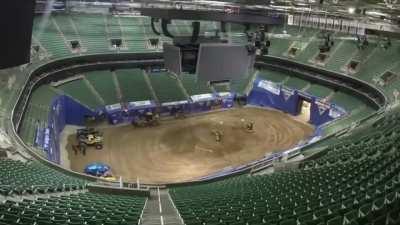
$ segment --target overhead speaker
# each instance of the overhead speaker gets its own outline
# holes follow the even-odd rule
[[[30,62],[31,40],[35,5],[36,0],[4,0],[1,2],[0,13],[0,27],[1,31],[0,40],[1,49],[0,54],[0,69],[16,66]]]

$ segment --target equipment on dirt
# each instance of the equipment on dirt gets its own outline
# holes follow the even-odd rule
[[[242,118],[240,121],[244,130],[247,132],[254,132],[254,122],[252,121],[246,121],[246,120]]]
[[[86,128],[82,129],[78,129],[77,132],[78,147],[81,152],[85,155],[85,153],[87,146],[93,146],[97,149],[102,149],[103,147],[103,134],[98,131],[97,131],[93,128]]]
[[[212,130],[212,133],[215,137],[216,142],[220,142],[222,141],[223,133],[222,131],[216,130]]]
[[[158,114],[154,114],[151,112],[147,112],[144,116],[136,117],[132,120],[132,125],[136,127],[142,127],[155,126],[159,125],[159,116]]]
[[[251,122],[247,122],[246,125],[246,131],[249,132],[254,132],[254,122],[250,121]]]

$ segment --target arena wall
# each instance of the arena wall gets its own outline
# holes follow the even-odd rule
[[[114,55],[108,54],[77,57],[57,60],[36,68],[29,76],[24,89],[20,93],[18,101],[13,109],[12,115],[14,131],[17,132],[30,95],[35,86],[55,80],[64,79],[70,75],[69,70],[80,70],[80,67],[84,67],[88,70],[92,70],[100,66],[101,68],[110,67],[110,65],[132,67],[130,61],[126,59],[127,57],[131,60],[138,60],[134,62],[136,67],[142,63],[143,69],[147,66],[155,65],[162,66],[162,61],[160,55],[147,54],[145,55],[148,60],[141,61],[143,54],[122,54]],[[253,89],[249,94],[249,103],[255,105],[273,107],[289,113],[295,116],[296,108],[296,104],[301,98],[313,100],[311,120],[312,124],[321,124],[331,118],[328,117],[331,110],[326,110],[324,102],[319,100],[299,91],[286,89],[281,86],[280,90],[282,93],[277,97],[263,91]],[[50,162],[59,160],[59,153],[58,144],[57,133],[66,123],[81,124],[82,120],[75,117],[80,115],[82,119],[86,110],[78,110],[82,105],[76,102],[79,106],[73,111],[73,116],[69,118],[68,113],[61,113],[61,119],[49,119],[49,127],[53,128],[52,136],[50,136],[50,129],[45,129],[38,137],[43,139],[42,143],[52,147],[52,150],[49,149],[50,155],[48,164],[57,167]],[[380,104],[375,105],[382,105],[386,104],[386,98],[379,90],[375,89],[370,85],[363,82],[360,82],[353,87],[368,86],[368,88],[360,89],[356,92],[363,98],[379,98]],[[215,109],[211,104],[206,101],[190,101],[182,106],[190,112],[200,112]],[[325,78],[326,71],[314,68],[312,72],[320,72],[319,76],[314,76],[314,79]],[[228,107],[233,103],[233,99],[226,101],[222,99],[223,107]],[[328,106],[332,109],[339,109],[341,108],[332,104]],[[169,105],[165,109],[168,114],[168,109],[172,110],[174,108]],[[290,62],[287,66],[288,72],[292,69]],[[331,85],[346,85],[340,82],[331,84]],[[334,80],[345,76],[335,75]],[[266,59],[264,57],[259,60],[258,64]],[[353,79],[351,83],[355,83],[359,80]],[[334,77],[330,73],[327,77]],[[299,73],[295,68],[294,73]],[[350,87],[350,91],[356,89]],[[121,60],[116,63],[116,59]],[[96,116],[98,112],[93,112]],[[261,98],[264,96],[267,100]],[[69,105],[66,103],[60,105]],[[156,60],[152,61],[155,56]]]
[[[42,149],[43,148],[47,155],[47,159],[51,161],[60,164],[60,134],[63,130],[66,124],[74,125],[83,126],[85,122],[85,117],[90,116],[96,116],[96,112],[95,112],[84,106],[68,96],[60,95],[55,97],[51,105],[51,109],[48,116],[48,127],[43,130],[44,134],[37,133],[36,136],[39,137],[39,136],[43,138],[43,140],[39,140],[36,144],[43,143]]]
[[[310,121],[308,122],[316,126],[320,126],[324,124],[347,114],[345,110],[338,106],[311,95],[305,92],[288,88],[272,82],[260,79],[256,79],[253,84],[253,88],[250,92],[247,100],[248,104],[264,107],[268,107],[277,109],[295,116],[299,115],[299,104],[301,100],[305,100],[311,103],[310,116]]]

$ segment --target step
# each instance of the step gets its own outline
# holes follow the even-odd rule
[[[169,195],[168,190],[164,189],[163,190],[157,189],[152,189],[150,192],[150,196],[147,201],[142,215],[140,224],[143,225],[183,225],[182,220],[171,199]]]

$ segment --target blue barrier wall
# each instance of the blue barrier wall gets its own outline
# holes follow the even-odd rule
[[[253,88],[250,92],[247,99],[248,104],[269,107],[274,108],[293,115],[298,115],[298,111],[299,97],[298,91],[285,88],[281,87],[282,86],[275,83],[259,79],[256,79],[253,84]]]
[[[85,121],[85,116],[95,116],[96,112],[93,111],[77,102],[68,96],[61,95],[54,98],[52,102],[50,111],[48,117],[48,126],[45,130],[44,139],[44,151],[46,152],[48,161],[49,160],[60,164],[60,134],[64,128],[66,124],[76,125],[83,126]]]
[[[48,117],[48,125],[46,129],[36,131],[38,139],[44,138],[43,148],[46,153],[49,160],[58,163],[60,162],[60,135],[66,124],[79,125],[84,125],[86,115],[96,117],[105,114],[110,124],[114,124],[130,122],[135,118],[144,114],[149,111],[155,112],[157,108],[162,116],[173,116],[175,112],[180,111],[187,113],[195,113],[213,110],[221,108],[230,108],[234,106],[235,93],[224,92],[222,93],[212,93],[193,96],[187,101],[165,103],[157,106],[155,102],[150,100],[148,101],[132,102],[124,104],[119,103],[101,108],[93,111],[68,96],[58,96],[53,100]],[[284,87],[275,83],[257,78],[253,83],[253,87],[247,97],[247,103],[251,105],[274,108],[295,116],[299,114],[301,100],[304,100],[311,103],[310,114],[310,123],[318,127],[323,124],[344,115],[346,112],[336,105],[329,103],[303,92]],[[41,143],[39,139],[37,143]]]
[[[310,114],[310,119],[309,123],[318,126],[342,116],[346,114],[346,111],[334,104],[332,104],[303,92],[284,87],[279,84],[256,78],[253,84],[253,88],[250,92],[247,99],[248,104],[265,107],[269,107],[277,109],[295,116],[299,115],[300,111],[300,105],[303,100],[311,103]]]
[[[132,122],[134,118],[142,116],[149,111],[153,112],[153,113],[157,111],[161,116],[174,116],[176,112],[183,112],[187,114],[192,113],[196,113],[208,111],[217,109],[222,108],[229,108],[233,107],[235,94],[227,92],[222,93],[207,94],[194,96],[193,95],[191,99],[182,101],[161,103],[161,105],[157,105],[154,101],[150,100],[134,102],[130,102],[126,104],[119,103],[111,105],[106,106],[104,110],[110,124],[116,124],[123,123]],[[199,96],[203,96],[205,98],[199,98]]]

